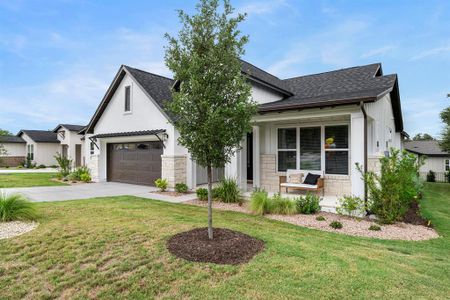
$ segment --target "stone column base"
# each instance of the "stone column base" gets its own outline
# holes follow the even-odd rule
[[[91,174],[91,180],[94,182],[99,182],[99,155],[92,155],[90,158],[90,159],[87,166],[90,170]]]
[[[25,156],[3,156],[5,157],[0,157],[0,167],[16,167],[22,164],[25,160],[26,159]]]
[[[187,179],[187,156],[176,156],[162,155],[162,179],[167,179],[169,188],[174,188],[176,183],[186,183]]]

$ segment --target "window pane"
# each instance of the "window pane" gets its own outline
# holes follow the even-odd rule
[[[278,170],[283,172],[287,170],[288,169],[296,169],[296,151],[279,151],[278,154]]]
[[[329,126],[325,127],[325,148],[327,148],[348,149],[348,125],[342,125],[338,126]]]
[[[300,170],[321,170],[321,127],[312,127],[310,128],[300,128]]]
[[[326,174],[348,175],[348,151],[327,151],[325,152],[326,162],[325,160],[326,168]]]
[[[130,86],[126,86],[128,87],[125,87],[125,111],[130,111]]]
[[[284,128],[282,129],[278,129],[278,149],[296,149],[296,128]]]

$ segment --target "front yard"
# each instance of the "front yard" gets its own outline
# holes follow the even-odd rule
[[[56,173],[33,173],[0,173],[0,188],[10,188],[25,187],[48,186],[55,186],[68,185],[63,183],[54,181],[51,179],[55,178]]]
[[[445,299],[450,293],[450,260],[448,255],[450,247],[450,184],[426,184],[424,213],[435,225],[442,238],[422,242],[390,241],[353,237],[304,228],[259,217],[233,212],[215,211],[215,226],[237,230],[265,241],[265,250],[247,264],[230,266],[188,262],[171,256],[166,248],[165,241],[175,233],[206,225],[206,209],[189,205],[171,204],[132,197],[103,198],[68,202],[40,203],[38,207],[42,215],[38,228],[22,236],[7,240],[0,240],[0,298],[125,298],[256,298],[422,298]]]

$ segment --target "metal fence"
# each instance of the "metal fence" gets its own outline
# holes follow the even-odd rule
[[[445,172],[434,172],[435,176],[435,182],[449,182],[447,177],[447,173]],[[422,172],[421,171],[420,176],[423,180],[427,181],[427,178],[428,172]]]

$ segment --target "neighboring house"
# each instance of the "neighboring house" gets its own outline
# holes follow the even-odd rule
[[[56,153],[61,151],[60,146],[60,142],[57,138],[57,134],[51,131],[37,130],[22,130],[16,135],[25,141],[25,156],[30,156],[33,163],[40,165],[50,166],[51,165],[56,165],[56,161],[54,157]]]
[[[82,133],[85,127],[85,126],[80,125],[60,124],[52,131],[57,134],[57,138],[60,143],[61,147],[60,152],[64,158],[66,157],[72,160],[72,167],[78,167],[84,164],[83,146],[84,144],[83,134],[80,134],[80,130]]]
[[[373,64],[317,74],[297,77],[283,80],[243,61],[242,70],[252,86],[252,97],[259,105],[259,112],[253,119],[253,132],[242,139],[241,148],[223,170],[215,170],[216,179],[225,176],[235,178],[243,190],[259,187],[269,191],[278,191],[279,176],[285,175],[287,169],[320,170],[325,174],[325,195],[335,196],[350,195],[364,196],[364,184],[356,167],[356,162],[372,170],[378,170],[380,157],[391,147],[402,148],[403,124],[397,75],[383,75],[381,64]],[[177,143],[179,134],[171,123],[173,116],[165,108],[164,102],[171,100],[171,88],[177,88],[177,84],[171,79],[126,66],[121,66],[85,131],[85,148],[86,163],[91,169],[95,181],[113,181],[152,185],[155,179],[161,177],[167,179],[171,187],[182,181],[192,188],[203,183],[204,169],[197,167],[186,149]]]
[[[26,153],[25,149],[26,141],[20,137],[14,136],[0,136],[0,145],[2,145],[6,151],[6,155],[0,157],[0,167],[15,167],[23,163],[25,160]]]
[[[405,149],[410,152],[419,156],[426,156],[425,163],[420,169],[421,177],[426,179],[426,175],[430,170],[436,173],[437,179],[440,181],[445,181],[445,173],[450,171],[450,153],[443,151],[439,145],[439,141],[432,140],[430,141],[408,141],[404,143]]]

